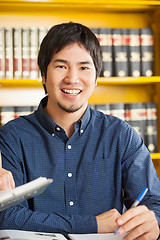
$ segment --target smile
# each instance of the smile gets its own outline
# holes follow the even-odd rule
[[[80,90],[75,90],[77,89],[70,90],[72,89],[62,89],[63,92],[70,95],[77,95],[82,91]]]

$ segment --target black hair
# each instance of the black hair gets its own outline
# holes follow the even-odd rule
[[[54,54],[62,50],[65,46],[76,42],[81,44],[90,54],[93,60],[95,66],[96,72],[96,79],[99,75],[102,67],[102,55],[100,45],[98,40],[93,32],[87,27],[81,24],[77,23],[70,22],[68,23],[64,23],[53,26],[48,32],[46,36],[44,38],[40,46],[40,48],[38,56],[38,65],[40,69],[41,73],[45,78],[46,80],[47,74],[47,69],[50,62]],[[44,85],[45,90],[46,92],[46,89]]]

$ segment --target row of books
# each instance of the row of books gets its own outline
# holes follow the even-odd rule
[[[90,28],[96,35],[100,43],[102,51],[103,57],[103,67],[101,73],[101,77],[107,77],[116,76],[120,77],[129,76],[147,76],[149,77],[153,75],[154,51],[154,42],[153,33],[151,28],[141,28],[143,29],[132,28],[128,29],[124,28]],[[37,58],[39,47],[43,38],[46,34],[49,28],[42,27],[20,28],[6,28],[0,27],[0,79],[6,78],[7,79],[18,79],[23,78],[36,79],[40,77],[40,75],[37,64]]]
[[[157,111],[156,104],[153,102],[148,102],[144,103],[138,102],[139,103],[134,103],[126,104],[122,103],[112,104],[94,105],[90,105],[91,108],[101,111],[106,114],[116,116],[128,122],[138,133],[144,140],[145,144],[151,153],[153,153],[157,152]],[[9,121],[18,117],[21,115],[26,115],[31,113],[37,109],[37,106],[2,106],[0,109],[0,125],[2,126]]]
[[[113,104],[95,105],[91,105],[90,104],[91,108],[104,112],[103,113],[119,117],[125,121],[134,128],[143,139],[145,144],[150,152],[153,153],[157,152],[157,145],[158,147],[157,138],[157,108],[155,103],[153,102],[147,102],[145,103],[139,102],[135,103],[126,104],[122,103]]]
[[[40,74],[38,68],[37,61],[37,57],[40,44],[42,40],[46,34],[48,30],[48,29],[44,27],[36,28],[38,27],[24,28],[6,28],[0,27],[0,78],[13,79],[13,78],[18,79],[22,78],[27,79],[35,79],[39,78]]]
[[[27,115],[31,113],[37,109],[37,106],[1,106],[0,109],[0,125],[1,127],[9,121],[13,119],[17,118],[22,115]]]
[[[154,41],[153,32],[151,28],[143,28],[139,29],[135,28],[93,28],[92,30],[96,35],[100,43],[102,51],[103,57],[103,67],[101,72],[101,76],[104,77],[119,76],[117,77],[132,76],[137,77],[141,76],[145,76],[149,77],[153,75],[154,55]]]

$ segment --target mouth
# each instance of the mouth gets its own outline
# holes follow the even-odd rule
[[[79,89],[62,89],[62,92],[66,94],[73,95],[77,95],[83,91]]]

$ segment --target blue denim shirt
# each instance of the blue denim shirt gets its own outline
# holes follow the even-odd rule
[[[41,102],[37,111],[27,116],[22,116],[17,119],[11,121],[0,129],[0,147],[2,154],[3,167],[11,171],[15,180],[16,186],[23,184],[36,178],[42,176],[49,178],[53,178],[53,182],[42,194],[8,209],[0,213],[0,229],[17,229],[34,231],[57,232],[64,234],[71,233],[92,233],[97,232],[97,224],[95,216],[111,209],[116,208],[121,214],[124,204],[128,209],[143,189],[147,186],[149,190],[141,203],[154,211],[160,224],[160,183],[148,151],[139,135],[125,122],[115,117],[106,115],[100,112],[87,108],[85,113],[79,121],[75,123],[75,131],[71,138],[67,137],[65,131],[48,117],[44,111],[44,107],[48,101],[46,96]]]

